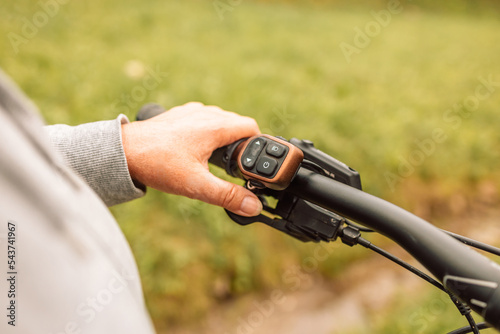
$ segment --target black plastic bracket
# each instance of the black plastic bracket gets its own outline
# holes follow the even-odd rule
[[[344,225],[345,220],[341,217],[318,206],[305,200],[290,196],[280,199],[277,205],[274,209],[264,205],[264,210],[268,215],[261,214],[253,217],[244,217],[225,210],[232,220],[241,225],[247,225],[253,223],[260,222],[287,234],[303,242],[316,242],[325,241],[327,242],[336,240],[340,227]]]
[[[293,137],[289,142],[302,150],[304,154],[304,160],[317,166],[322,169],[323,174],[327,175],[335,180],[361,190],[362,189],[360,176],[359,173],[344,163],[332,157],[316,148],[312,142],[308,140],[300,140]]]

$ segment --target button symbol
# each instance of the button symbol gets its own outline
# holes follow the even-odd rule
[[[267,145],[266,152],[270,155],[278,158],[283,156],[286,150],[286,146],[276,143],[269,143],[271,144]]]
[[[272,176],[275,171],[278,164],[278,162],[276,159],[265,156],[264,157],[260,157],[257,162],[257,169],[256,167],[257,172],[261,175],[268,176]]]
[[[245,150],[241,158],[241,162],[245,169],[248,170],[252,169],[255,165],[260,153],[266,145],[267,142],[266,139],[262,138],[259,137],[251,141]]]

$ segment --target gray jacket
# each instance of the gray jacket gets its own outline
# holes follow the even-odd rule
[[[73,127],[58,125],[44,128],[35,107],[0,70],[0,269],[3,277],[0,281],[0,303],[2,311],[0,333],[142,333],[153,333],[154,329],[144,304],[140,280],[132,253],[121,231],[106,206],[116,204],[142,196],[145,188],[135,186],[130,177],[121,143],[120,124],[127,121],[126,116],[119,116],[116,120],[100,122]]]

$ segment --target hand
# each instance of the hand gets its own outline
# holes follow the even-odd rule
[[[239,215],[252,216],[259,214],[262,209],[262,204],[253,193],[242,187],[220,179],[209,172],[208,167],[208,160],[215,149],[229,144],[239,139],[252,136],[260,133],[257,123],[253,119],[228,112],[214,106],[206,106],[200,103],[192,102],[174,108],[148,120],[130,123],[122,125],[122,135],[123,145],[130,173],[133,179],[145,185],[168,193],[185,196],[212,204],[221,206]]]

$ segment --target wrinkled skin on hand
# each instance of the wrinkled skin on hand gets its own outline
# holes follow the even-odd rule
[[[229,144],[242,138],[249,137],[260,133],[257,123],[251,118],[238,115],[234,113],[225,111],[215,106],[207,106],[196,102],[192,102],[171,109],[153,118],[144,121],[122,124],[122,139],[129,170],[133,179],[146,185],[164,192],[188,197],[223,207],[237,214],[248,216],[256,216],[262,209],[262,205],[255,195],[241,186],[233,184],[218,178],[208,171],[208,160],[215,149]]]

